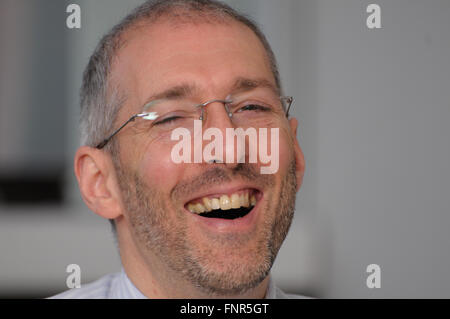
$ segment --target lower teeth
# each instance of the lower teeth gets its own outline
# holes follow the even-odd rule
[[[200,216],[210,218],[211,218],[234,219],[243,217],[249,213],[253,207],[249,208],[243,207],[237,209],[223,210],[220,209],[211,211],[212,212],[203,213],[199,214]]]

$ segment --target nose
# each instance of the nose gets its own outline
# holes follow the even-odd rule
[[[238,165],[238,162],[242,156],[242,150],[238,150],[236,145],[234,135],[232,139],[227,138],[227,129],[234,129],[235,127],[232,120],[232,116],[228,111],[226,104],[230,102],[225,100],[214,100],[205,104],[203,108],[203,130],[205,138],[210,139],[216,146],[214,154],[210,151],[209,142],[204,142],[203,153],[203,159],[205,163],[212,164],[222,164],[232,169]],[[222,148],[222,153],[218,150],[217,147]]]
[[[228,111],[226,104],[232,102],[227,100],[213,100],[203,104],[203,110],[202,114],[203,126],[207,128],[210,127],[222,129],[225,128],[232,128],[233,126],[231,115]]]

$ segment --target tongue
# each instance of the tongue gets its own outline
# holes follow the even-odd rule
[[[242,207],[237,209],[223,210],[219,210],[221,209],[211,211],[211,212],[199,214],[200,216],[210,218],[211,218],[233,219],[243,217],[249,213],[251,209],[252,208],[248,208]]]

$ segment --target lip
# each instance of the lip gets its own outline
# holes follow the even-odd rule
[[[194,223],[209,232],[218,233],[247,232],[256,226],[256,220],[259,214],[262,200],[264,197],[262,190],[252,185],[241,185],[243,184],[234,186],[226,185],[209,190],[208,192],[194,197],[185,203],[184,208],[186,212],[194,219]],[[186,208],[186,204],[194,200],[202,197],[235,193],[245,189],[253,189],[257,191],[256,204],[248,214],[241,218],[231,219],[211,218],[203,217],[191,212]]]

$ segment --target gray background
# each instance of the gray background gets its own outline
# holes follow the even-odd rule
[[[450,0],[418,0],[374,1],[381,6],[382,29],[369,30],[366,26],[366,7],[373,1],[358,0],[312,0],[308,1],[230,0],[230,4],[252,16],[264,28],[277,56],[286,93],[295,96],[294,114],[300,121],[299,137],[306,159],[306,173],[303,186],[297,198],[296,216],[290,232],[273,269],[274,278],[287,291],[331,298],[431,298],[450,297],[450,255],[449,251],[450,233],[450,142]],[[81,73],[99,37],[141,1],[100,0],[90,1],[1,1],[0,97],[0,169],[5,170],[36,165],[42,170],[55,165],[65,165],[67,178],[64,205],[29,206],[0,204],[0,296],[47,296],[65,289],[66,266],[74,262],[81,266],[83,284],[120,268],[120,262],[108,223],[90,212],[82,203],[72,171],[72,158],[78,144],[78,91],[81,81]],[[65,7],[70,3],[79,3],[82,10],[82,30],[67,30]],[[366,266],[373,263],[381,266],[381,289],[368,289],[366,285]],[[41,134],[35,119],[42,125],[51,126],[55,134]],[[37,54],[49,58],[48,65],[35,58]]]

